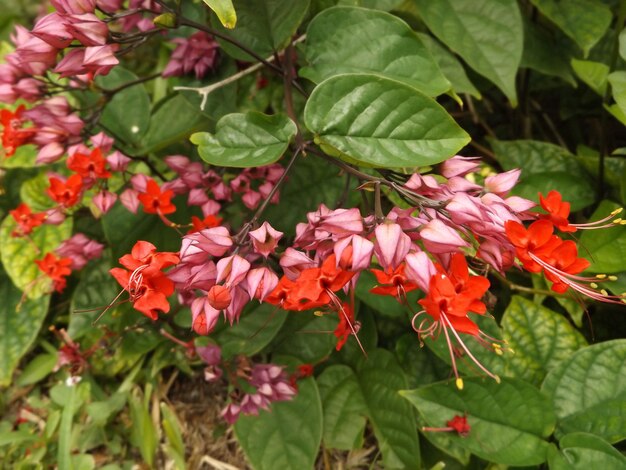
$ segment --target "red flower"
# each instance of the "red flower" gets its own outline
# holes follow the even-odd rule
[[[2,145],[5,151],[5,155],[8,157],[12,156],[19,147],[29,142],[36,132],[36,129],[21,129],[23,122],[21,116],[25,108],[24,105],[20,105],[14,113],[6,109],[0,110],[0,125],[1,123],[3,128],[2,135]]]
[[[223,219],[214,215],[209,215],[202,219],[192,215],[192,222],[193,228],[188,231],[187,234],[198,232],[204,229],[218,227],[221,223]]]
[[[83,180],[81,176],[77,174],[72,174],[65,182],[58,178],[54,177],[49,177],[50,186],[47,191],[48,194],[53,201],[66,208],[73,206],[78,202],[83,186]]]
[[[544,198],[540,192],[539,197],[541,206],[548,214],[544,215],[540,215],[540,218],[550,220],[557,228],[563,232],[575,232],[577,228],[569,224],[568,218],[570,213],[570,202],[562,202],[562,197],[560,193],[554,190],[548,192],[548,196]]]
[[[46,213],[33,213],[28,205],[22,202],[16,209],[10,211],[10,213],[18,225],[17,229],[13,231],[11,235],[14,237],[29,235],[35,227],[41,226],[46,218]]]
[[[287,304],[292,310],[306,310],[331,304],[336,298],[333,293],[339,290],[345,286],[355,274],[355,272],[347,271],[337,267],[336,256],[333,254],[325,260],[320,268],[309,268],[302,271],[288,295],[288,301],[283,307],[284,309]]]
[[[297,308],[290,308],[293,307],[298,307],[289,305],[289,295],[292,290],[295,287],[296,283],[285,276],[282,276],[277,285],[271,293],[266,297],[265,296],[264,302],[274,305],[278,306],[285,310],[294,310]]]
[[[120,258],[118,262],[128,269],[112,268],[109,272],[129,294],[134,308],[153,320],[157,319],[159,310],[167,313],[170,308],[167,298],[174,292],[174,284],[161,270],[179,263],[179,258],[177,254],[169,252],[157,252],[155,246],[145,241],[138,241],[134,246],[130,254]]]
[[[456,431],[460,436],[465,437],[469,434],[470,430],[470,426],[467,421],[467,417],[463,416],[455,415],[452,419],[446,422],[446,425]]]
[[[464,386],[456,368],[454,349],[449,331],[458,343],[479,368],[494,379],[499,380],[496,376],[487,370],[471,353],[459,335],[459,332],[469,334],[488,344],[481,336],[487,336],[480,331],[477,325],[466,315],[471,312],[483,315],[486,311],[486,305],[480,300],[487,291],[490,284],[487,278],[480,276],[470,276],[466,260],[463,254],[455,253],[451,259],[448,273],[441,266],[437,266],[438,273],[431,277],[428,293],[425,298],[417,302],[424,307],[423,311],[416,314],[413,319],[413,327],[420,338],[424,336],[437,337],[440,331],[444,333],[450,353],[454,373],[457,379],[457,386],[460,390]],[[416,327],[416,320],[425,313],[433,319],[429,326],[428,319],[424,319]],[[487,337],[491,342],[494,338]]]
[[[102,155],[100,148],[96,148],[88,155],[78,152],[77,152],[68,158],[67,167],[71,170],[77,173],[82,177],[86,179],[103,179],[111,177],[111,173],[106,170],[106,160]]]
[[[421,431],[434,432],[457,432],[461,437],[465,437],[469,435],[471,429],[466,416],[455,415],[452,419],[446,422],[446,427],[423,427]]]
[[[310,364],[306,363],[302,364],[297,367],[297,372],[298,378],[304,378],[312,376],[314,372],[314,366]]]
[[[176,212],[176,207],[170,202],[174,194],[172,190],[167,190],[162,192],[160,186],[153,180],[151,179],[147,181],[146,188],[146,192],[138,194],[138,200],[142,203],[145,213],[164,215]]]
[[[394,296],[399,299],[405,299],[408,292],[415,290],[418,286],[414,283],[408,280],[404,274],[405,264],[401,263],[395,270],[388,269],[388,272],[376,269],[371,269],[371,271],[375,276],[379,284],[370,290],[370,292],[379,295],[387,295]]]
[[[70,266],[72,262],[70,258],[60,258],[51,253],[47,253],[43,259],[39,260],[35,260],[35,262],[41,271],[53,281],[53,287],[55,291],[62,292],[66,285],[66,278],[71,272]]]
[[[524,268],[530,272],[537,273],[541,272],[542,268],[533,258],[532,254],[537,257],[544,257],[550,254],[561,243],[561,239],[553,234],[554,227],[551,221],[547,220],[539,220],[532,223],[527,230],[521,223],[510,220],[505,223],[506,234],[508,238],[515,247],[517,256],[523,264]]]
[[[546,260],[555,270],[565,274],[575,275],[585,270],[590,266],[590,262],[583,258],[578,258],[577,246],[574,241],[568,240],[562,243],[556,248],[552,252],[549,256],[549,260]],[[544,272],[547,279],[553,282],[552,290],[556,292],[563,293],[568,289],[570,283],[566,282],[562,276],[555,275],[553,270],[546,269]]]

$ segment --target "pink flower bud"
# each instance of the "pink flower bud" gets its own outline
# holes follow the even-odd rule
[[[249,237],[251,238],[253,245],[255,251],[266,258],[275,251],[279,240],[283,237],[283,233],[274,229],[268,222],[264,222],[259,228],[253,231],[249,232]]]
[[[114,151],[114,152],[107,156],[106,159],[108,163],[111,170],[114,171],[121,171],[119,172],[125,171],[128,165],[131,161],[131,159],[118,151]]]
[[[274,290],[279,280],[277,275],[272,270],[267,267],[261,267],[259,268],[251,269],[246,276],[246,282],[247,292],[250,298],[255,298],[261,301]]]
[[[107,75],[108,73],[114,66],[119,64],[119,60],[114,56],[114,46],[110,45],[104,45],[100,46],[86,47],[85,50],[83,63],[86,68],[95,75]]]
[[[100,213],[100,215],[104,215],[109,211],[116,201],[118,196],[114,193],[104,190],[97,193],[92,199],[92,201]]]
[[[106,153],[110,151],[114,142],[114,139],[110,137],[103,132],[94,135],[90,137],[90,141],[94,147],[100,148],[102,153]]]
[[[51,13],[38,20],[32,31],[32,35],[44,41],[53,47],[59,49],[63,49],[69,46],[73,39],[71,32],[66,27],[63,20],[63,17],[57,13]]]
[[[432,220],[421,229],[420,234],[425,247],[429,252],[438,254],[456,251],[461,247],[470,246],[467,242],[461,238],[457,231],[448,226],[439,219]]]
[[[395,270],[404,259],[408,253],[412,245],[411,240],[403,231],[399,225],[394,223],[384,223],[378,225],[375,230],[376,240],[374,248],[379,264],[386,270],[388,269]]]
[[[440,171],[443,176],[447,178],[451,178],[457,176],[463,176],[474,171],[480,167],[480,158],[472,157],[464,157],[457,155],[447,160],[441,164]]]
[[[131,213],[136,214],[139,206],[138,191],[129,188],[122,192],[120,196],[120,201]]]
[[[52,142],[45,145],[39,149],[36,159],[36,163],[41,165],[53,163],[57,161],[62,157],[65,152],[64,146],[57,142]]]
[[[428,293],[430,281],[433,275],[436,274],[436,268],[425,252],[419,251],[420,252],[409,253],[406,258],[405,274],[408,279],[416,283],[421,290]]]
[[[60,246],[55,250],[58,255],[64,257],[72,259],[71,270],[80,270],[86,265],[89,260],[100,257],[104,248],[102,244],[90,239],[81,233],[77,233],[69,239],[62,242]]]
[[[247,260],[238,255],[233,255],[222,259],[217,262],[217,278],[216,282],[220,283],[224,281],[226,286],[236,286],[244,280],[251,266]]]
[[[490,192],[504,197],[515,185],[520,177],[521,171],[520,169],[514,169],[509,171],[495,175],[487,177],[484,184],[485,189]]]
[[[96,5],[96,0],[50,0],[52,4],[59,12],[68,14],[72,14],[93,13],[95,9]]]
[[[247,191],[242,198],[242,201],[247,208],[251,210],[256,209],[261,199],[261,194],[256,191]]]
[[[84,46],[102,46],[106,44],[108,33],[108,29],[107,24],[102,21],[92,13],[66,15],[63,20],[66,29]]]
[[[369,268],[375,244],[359,235],[353,235],[348,238],[343,239],[335,243],[333,250],[337,260],[338,266],[346,270],[359,271],[364,270]]]

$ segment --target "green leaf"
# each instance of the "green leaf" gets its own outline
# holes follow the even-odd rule
[[[31,361],[27,365],[17,378],[16,383],[18,386],[22,387],[36,383],[44,378],[52,372],[56,365],[58,360],[58,355],[56,354],[45,353],[37,356]],[[10,334],[2,334],[1,337],[6,338],[10,337],[12,333]],[[38,331],[39,327],[34,329]]]
[[[618,225],[609,229],[597,230],[584,230],[580,238],[580,245],[590,254],[589,259],[592,264],[587,270],[594,273],[617,273],[626,270],[626,226]],[[607,216],[620,205],[604,199],[590,218],[591,221],[602,219]]]
[[[375,435],[382,455],[385,468],[420,468],[420,452],[414,412],[397,392],[407,387],[406,380],[403,372],[392,353],[381,349],[371,351],[368,351],[368,357],[363,359],[359,365],[357,372],[357,377],[368,411],[368,416],[373,426]]]
[[[124,89],[114,94],[112,98],[105,107],[100,120],[105,131],[122,140],[122,144],[126,143],[132,146],[138,146],[150,123],[150,99],[146,90],[142,84],[137,84]],[[99,76],[96,80],[97,84],[108,91],[123,86],[138,79],[137,75],[118,65],[106,76]]]
[[[473,69],[497,85],[514,105],[518,102],[515,86],[515,77],[521,60],[523,47],[523,23],[516,0],[416,0],[421,17],[434,35],[462,58]]]
[[[612,15],[610,8],[602,3],[594,0],[531,0],[541,13],[555,24],[568,36],[576,42],[583,51],[586,58],[591,49],[603,36],[611,23]]]
[[[429,35],[422,33],[416,33],[421,40],[432,55],[445,77],[451,82],[454,92],[459,93],[467,93],[479,99],[481,98],[480,92],[469,79],[461,62],[450,51]]]
[[[546,308],[540,306],[520,296],[514,296],[506,310],[502,320],[505,337],[510,347],[514,352],[509,359],[508,364],[515,376],[528,382],[538,385],[542,382],[547,372],[555,367],[561,361],[568,358],[577,350],[586,345],[586,341],[580,333],[574,329],[564,317]]]
[[[47,193],[47,189],[50,187],[48,176],[43,172],[21,184],[20,189],[20,195],[21,201],[28,205],[33,212],[37,212],[44,211],[53,207],[55,204],[51,199]]]
[[[162,415],[162,427],[165,432],[169,445],[175,450],[178,455],[185,456],[185,445],[183,439],[181,427],[180,423],[173,409],[164,402],[161,402],[160,407]]]
[[[335,347],[337,338],[332,334],[338,323],[338,317],[334,315],[315,316],[310,310],[305,312],[289,312],[283,327],[274,340],[272,350],[274,354],[281,354],[294,356],[304,363],[316,363],[327,357]]]
[[[580,160],[565,149],[556,145],[545,142],[530,140],[503,141],[491,139],[490,143],[497,159],[506,171],[516,168],[522,168],[522,181],[516,186],[514,193],[538,202],[538,192],[546,194],[553,189],[560,191],[564,200],[570,201],[572,211],[577,211],[595,202],[595,188]]]
[[[126,393],[119,393],[119,392],[112,395],[105,400],[92,402],[87,405],[86,410],[95,425],[100,426],[106,425],[107,421],[121,411],[126,405],[128,397]]]
[[[267,115],[256,112],[250,111],[246,113],[235,113],[225,116],[218,121],[214,135],[206,132],[191,135],[191,141],[198,146],[198,151],[203,160],[213,165],[230,167],[247,168],[267,165],[275,162],[280,159],[286,150],[291,140],[297,134],[297,128],[291,119],[283,115]]]
[[[25,293],[28,298],[35,299],[51,292],[51,280],[44,275],[35,264],[35,260],[43,258],[46,253],[53,252],[62,241],[70,237],[72,229],[72,219],[69,218],[59,226],[43,225],[35,229],[28,239],[24,237],[12,237],[11,232],[17,227],[13,218],[9,216],[0,224],[0,257],[8,275],[16,286]],[[39,253],[33,248],[38,247]]]
[[[36,165],[37,148],[33,145],[24,145],[19,147],[11,157],[5,157],[3,154],[0,160],[0,168],[28,168],[35,167]],[[5,107],[0,106],[0,110]]]
[[[318,386],[321,398],[323,411],[323,439],[325,447],[345,450],[349,450],[362,447],[363,435],[366,421],[365,416],[367,408],[356,377],[351,368],[344,365],[334,365],[325,369],[317,379]]]
[[[527,466],[540,464],[545,461],[548,445],[547,439],[553,431],[555,423],[554,413],[548,401],[535,387],[521,380],[506,378],[499,384],[491,380],[472,378],[465,381],[463,390],[459,390],[450,383],[439,383],[401,393],[413,404],[430,427],[444,427],[448,421],[456,415],[461,416],[466,414],[471,429],[467,437],[450,435],[450,439],[479,457],[500,464],[514,466]]]
[[[585,60],[572,59],[571,64],[574,71],[578,78],[590,87],[596,93],[601,96],[605,95],[610,70],[608,66],[604,63]]]
[[[142,150],[137,154],[146,154],[154,152],[185,139],[193,133],[204,129],[207,125],[211,121],[191,104],[188,99],[181,95],[176,95],[161,105],[151,117],[149,127],[142,141]]]
[[[524,48],[520,66],[532,69],[544,74],[559,77],[573,86],[577,86],[572,74],[570,65],[567,59],[569,56],[569,51],[541,26],[529,20],[524,20]]]
[[[70,311],[68,333],[70,337],[76,340],[93,330],[93,323],[120,292],[122,288],[109,273],[109,269],[118,263],[113,261],[108,249],[99,261],[88,266],[84,270],[72,297]],[[128,302],[120,305],[114,306],[99,320],[100,324],[110,326],[114,323],[116,317],[130,310]]]
[[[549,459],[550,466],[550,470],[585,470],[593,468],[611,469],[626,468],[626,457],[607,442],[600,438],[592,434],[584,433],[573,433],[563,436],[559,442],[560,452],[561,459]]]
[[[567,433],[580,431],[595,434],[612,443],[626,439],[626,383],[623,379],[626,369],[626,340],[615,340],[594,345],[581,349],[565,360],[556,368],[549,372],[542,386],[542,390],[552,401],[558,420],[558,434],[562,435]]]
[[[37,336],[48,310],[49,296],[42,297],[34,300],[28,298],[22,299],[22,292],[15,287],[4,273],[0,271],[0,296],[2,300],[0,310],[0,386],[8,386],[11,382],[14,371],[20,359],[30,348]],[[28,369],[30,376],[36,375],[33,370],[34,366]],[[25,381],[29,376],[23,374]]]
[[[391,168],[424,166],[440,162],[453,155],[470,141],[469,137],[438,103],[408,85],[373,75],[347,74],[329,78],[316,87],[306,105],[304,115],[306,126],[316,134],[315,139],[325,152],[361,165]]]
[[[622,112],[626,114],[626,71],[617,71],[619,72],[614,72],[608,75],[608,82],[610,83],[613,96],[617,104],[622,111]]]
[[[624,28],[620,33],[618,39],[619,49],[619,53],[622,59],[626,61],[626,28]]]
[[[294,34],[305,16],[309,6],[310,0],[234,0],[233,4],[237,15],[237,26],[231,30],[225,28],[220,22],[212,17],[212,25],[218,32],[231,38],[247,47],[263,58],[269,57],[286,47],[290,39]],[[237,60],[250,61],[255,60],[251,56],[229,42],[219,38],[217,39],[222,49],[229,55]]]
[[[231,0],[203,0],[216,14],[219,19],[221,24],[227,29],[231,29],[235,28],[237,21],[237,15]]]
[[[72,470],[73,466],[71,460],[71,441],[73,418],[75,412],[80,404],[76,397],[77,393],[77,386],[65,386],[68,389],[69,395],[62,412],[59,434],[59,438],[57,454],[58,464],[60,470]]]
[[[238,440],[253,468],[257,470],[273,470],[277,469],[286,470],[299,470],[313,468],[318,453],[322,435],[322,411],[319,393],[314,379],[309,378],[298,382],[298,394],[290,401],[272,403],[270,411],[262,410],[258,416],[240,416],[235,426],[235,430]]]
[[[159,439],[149,410],[150,394],[147,390],[145,397],[136,389],[129,399],[131,430],[131,441],[140,451],[142,458],[149,467],[153,466],[154,459]],[[146,388],[149,389],[149,384]]]
[[[450,89],[450,84],[442,74],[437,64],[424,44],[405,22],[394,16],[385,12],[353,7],[336,7],[325,10],[314,18],[307,30],[306,58],[308,66],[300,70],[300,74],[318,84],[329,77],[345,73],[373,73],[408,84],[429,96],[437,96]]]
[[[227,327],[212,336],[222,348],[222,356],[227,359],[237,355],[242,355],[251,356],[257,353],[267,346],[276,335],[281,328],[287,317],[287,312],[276,308],[275,306],[267,304],[263,304],[259,306],[243,313],[238,323],[231,327]]]

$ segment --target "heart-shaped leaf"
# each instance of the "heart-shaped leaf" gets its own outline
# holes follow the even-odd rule
[[[562,31],[576,42],[587,56],[592,47],[601,39],[611,23],[612,14],[608,5],[592,0],[531,0],[541,13],[559,27]]]
[[[267,115],[256,112],[249,112],[245,113],[235,113],[225,116],[218,121],[214,135],[205,132],[193,134],[191,138],[192,143],[198,145],[198,151],[203,160],[211,164],[220,166],[244,168],[262,166],[273,163],[280,159],[297,131],[296,125],[287,117],[283,115]]]
[[[307,29],[306,59],[308,66],[300,70],[301,75],[318,83],[329,77],[344,73],[374,73],[406,83],[430,96],[436,96],[445,92],[450,88],[450,84],[442,74],[430,53],[419,38],[404,21],[388,13],[356,7],[336,7],[325,10],[316,16]]]
[[[580,431],[595,434],[612,443],[626,438],[626,382],[624,378],[626,371],[626,340],[615,340],[594,345],[581,349],[565,360],[556,368],[549,372],[542,386],[542,390],[552,401],[558,420],[558,433],[563,434]]]
[[[16,286],[25,293],[28,298],[35,299],[51,291],[51,280],[45,276],[35,263],[35,260],[43,258],[45,254],[54,251],[62,241],[70,237],[72,229],[72,219],[68,218],[61,225],[44,225],[37,227],[29,237],[14,237],[10,234],[17,228],[13,217],[9,216],[0,224],[0,258],[8,275]],[[35,245],[39,251],[34,250]]]
[[[607,442],[595,435],[586,433],[572,433],[564,436],[560,439],[559,444],[561,452],[554,452],[549,455],[549,464],[550,470],[585,470],[593,468],[611,469],[626,468],[626,457]]]
[[[390,168],[423,166],[438,163],[452,156],[470,141],[469,137],[439,104],[432,99],[406,84],[374,75],[358,74],[345,74],[329,78],[316,87],[306,105],[304,115],[306,126],[316,134],[315,139],[327,153],[361,165]]]
[[[590,257],[591,265],[588,270],[595,273],[618,273],[626,270],[626,227],[622,226],[617,226],[602,230],[588,230],[584,231],[580,238],[580,244],[583,248],[593,255]],[[603,200],[589,220],[598,220],[607,216],[620,206],[611,201]]]
[[[559,362],[569,357],[577,350],[586,345],[586,341],[579,332],[574,329],[565,318],[557,313],[518,296],[514,296],[506,310],[502,320],[502,325],[508,344],[515,352],[509,356],[508,366],[516,377],[523,379],[536,385],[540,385],[548,371],[555,367]]]
[[[449,383],[439,383],[401,393],[413,404],[430,427],[445,427],[447,422],[455,416],[467,415],[467,420],[470,427],[469,435],[465,437],[449,435],[455,442],[480,457],[503,465],[520,466],[538,465],[545,461],[548,447],[547,437],[553,432],[555,423],[554,413],[548,400],[535,387],[521,380],[506,378],[499,384],[492,380],[473,378],[466,380],[463,390],[459,390]]]
[[[22,299],[22,292],[16,288],[8,277],[0,270],[0,297],[2,301],[0,305],[0,386],[7,386],[11,383],[12,375],[21,357],[26,353],[37,336],[48,310],[49,296],[41,297],[34,300],[28,299]]]
[[[513,0],[416,0],[421,17],[434,35],[465,60],[469,66],[498,86],[513,104],[517,104],[517,96],[515,86],[515,76],[521,60],[523,47],[523,23],[517,2]]]
[[[276,335],[287,318],[287,312],[276,308],[269,304],[263,304],[254,309],[250,309],[243,313],[238,323],[221,331],[213,336],[222,349],[222,355],[227,359],[239,354],[242,355],[251,356],[262,350]]]
[[[253,468],[260,470],[272,470],[276,469],[297,470],[313,468],[318,453],[322,435],[322,411],[320,398],[315,379],[309,378],[298,382],[298,394],[290,401],[273,403],[269,411],[262,410],[258,416],[241,416],[235,425],[235,430],[238,440]]]
[[[263,58],[271,57],[274,52],[282,50],[296,31],[306,14],[311,0],[233,0],[234,9],[237,15],[237,23],[235,29],[228,29],[222,25],[221,21],[213,17],[211,23],[216,30],[242,44]],[[218,37],[217,39],[222,49],[229,55],[237,60],[250,61],[255,60],[241,49]]]
[[[355,374],[350,367],[343,365],[334,365],[325,369],[317,379],[318,386],[321,398],[324,418],[323,435],[324,445],[329,448],[348,450],[361,447],[366,420],[365,419],[367,408]]]
[[[385,468],[420,468],[420,450],[414,412],[397,392],[406,387],[406,380],[403,372],[392,353],[381,349],[368,351],[368,357],[362,359],[357,370],[357,376],[361,391],[368,409],[367,413],[373,427],[383,458]]]
[[[221,23],[225,28],[230,29],[235,28],[237,20],[236,12],[234,8],[233,4],[231,0],[203,0],[216,14]]]

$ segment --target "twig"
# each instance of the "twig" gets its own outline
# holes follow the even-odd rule
[[[218,89],[228,85],[238,80],[243,77],[252,73],[260,69],[264,66],[264,63],[260,62],[240,71],[235,74],[220,81],[203,87],[198,87],[176,86],[172,89],[175,91],[193,91],[199,94],[202,98],[200,108],[203,112],[207,101],[207,99],[209,94]],[[269,61],[274,60],[274,58],[273,57],[266,59]]]

